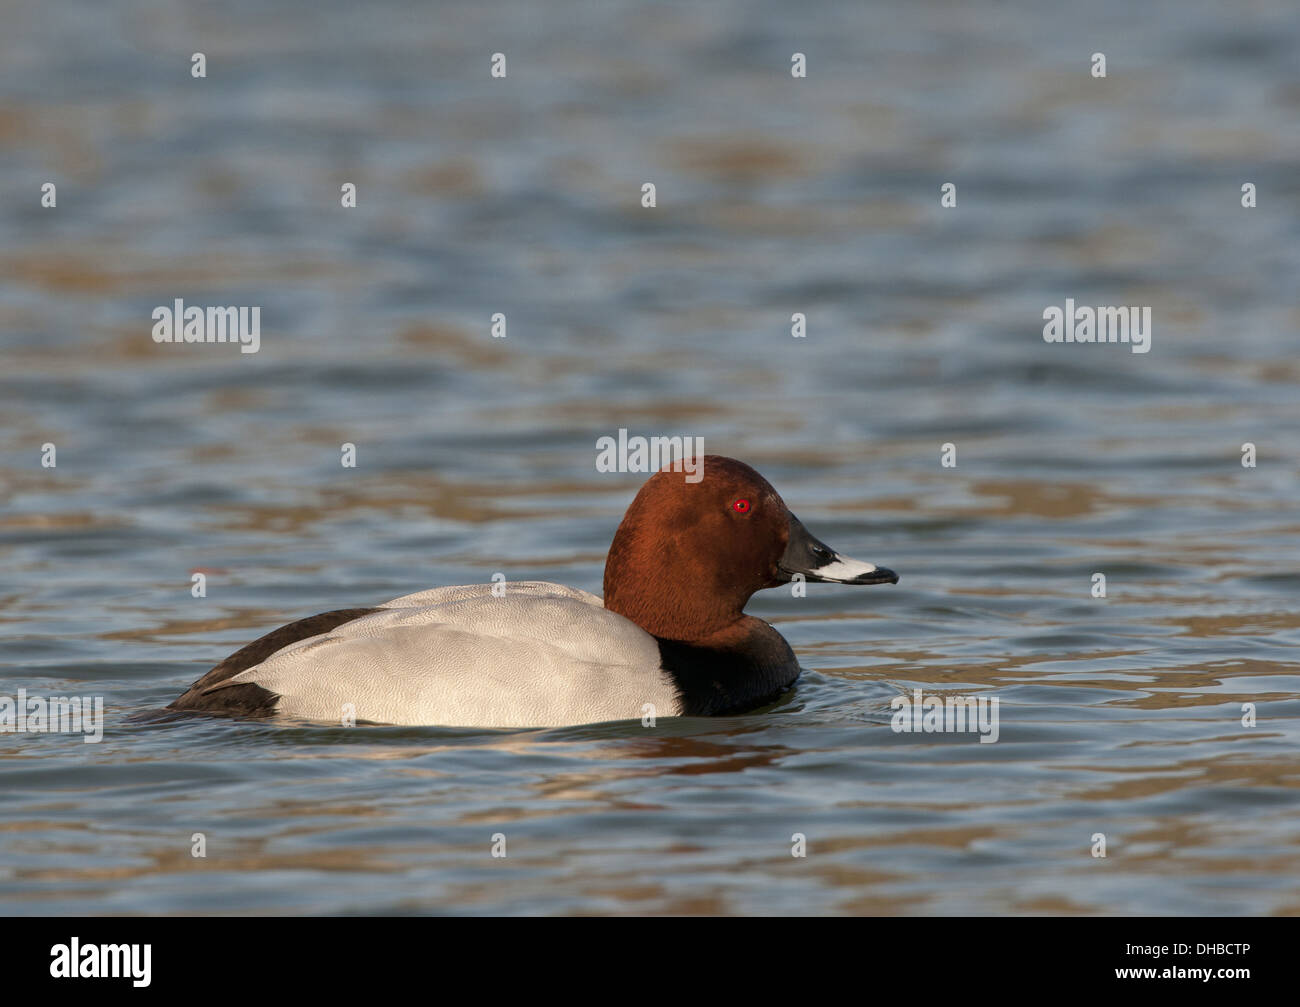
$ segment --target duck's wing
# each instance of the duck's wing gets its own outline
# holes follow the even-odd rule
[[[346,623],[380,611],[380,608],[353,608],[322,613],[287,624],[262,636],[224,659],[199,679],[181,696],[169,705],[168,709],[242,716],[266,716],[274,711],[274,696],[255,685],[231,683],[232,678],[268,659],[276,653],[296,643],[323,635]],[[213,698],[219,690],[221,696]]]

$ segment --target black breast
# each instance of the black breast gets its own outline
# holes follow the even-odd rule
[[[754,625],[742,638],[739,645],[714,647],[658,638],[662,666],[673,678],[682,701],[682,714],[690,716],[712,716],[747,712],[774,701],[794,684],[800,672],[796,657],[784,638],[766,622],[750,618]]]

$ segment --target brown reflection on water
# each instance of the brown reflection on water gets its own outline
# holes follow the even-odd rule
[[[1111,801],[1174,792],[1193,786],[1246,786],[1300,788],[1300,771],[1277,762],[1253,761],[1246,755],[1224,752],[1213,757],[1190,759],[1164,764],[1157,770],[1150,765],[1132,767],[1081,763],[1071,767],[1103,774],[1113,774],[1128,777],[1105,785],[1085,785],[1074,796],[1081,800]]]
[[[146,293],[155,290],[201,290],[276,280],[333,277],[345,282],[350,274],[325,262],[272,256],[208,254],[187,262],[180,256],[159,260],[125,257],[119,249],[86,242],[73,247],[48,246],[29,249],[20,255],[0,253],[0,270],[13,282],[54,293],[96,295]],[[149,326],[141,325],[147,336]]]

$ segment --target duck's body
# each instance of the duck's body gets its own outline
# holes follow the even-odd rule
[[[615,538],[606,567],[606,598],[548,582],[516,582],[436,588],[367,608],[339,610],[291,623],[255,641],[217,665],[170,706],[176,710],[244,716],[273,716],[333,723],[365,722],[493,727],[555,726],[637,718],[743,712],[774,700],[794,683],[800,671],[795,655],[774,627],[741,611],[753,590],[802,577],[854,583],[897,582],[893,572],[840,557],[808,535],[762,477],[738,461],[712,456],[705,458],[705,479],[697,486],[660,471],[638,493]]]

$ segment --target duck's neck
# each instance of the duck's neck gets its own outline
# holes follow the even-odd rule
[[[655,637],[696,641],[727,633],[746,619],[742,609],[749,596],[742,597],[720,585],[693,581],[686,572],[669,563],[646,563],[642,569],[633,573],[618,565],[616,555],[611,551],[604,583],[604,604],[607,609],[627,618]]]

